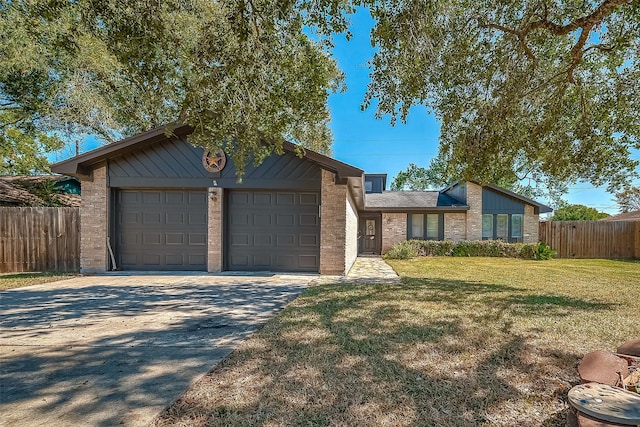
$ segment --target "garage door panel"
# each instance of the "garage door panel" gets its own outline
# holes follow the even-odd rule
[[[116,220],[115,230],[118,237],[116,251],[118,266],[123,269],[158,270],[206,270],[207,240],[207,199],[206,192],[201,190],[169,190],[121,189],[117,192]]]
[[[281,206],[283,205],[294,206],[295,204],[295,193],[278,193],[277,196],[277,204]]]
[[[253,215],[253,225],[260,227],[270,227],[272,224],[272,218],[271,214],[259,213]]]
[[[192,225],[206,225],[207,223],[207,214],[205,213],[189,213],[188,216],[188,223]]]
[[[235,270],[303,271],[316,273],[319,269],[319,248],[320,224],[318,216],[318,208],[319,194],[314,192],[262,191],[232,190],[227,193],[226,213],[227,219],[225,260],[227,269]]]
[[[299,201],[300,205],[305,206],[318,206],[319,204],[319,195],[316,193],[300,193],[299,196]]]
[[[299,258],[299,264],[303,267],[309,268],[313,268],[319,265],[319,257],[314,255],[300,255]]]
[[[203,234],[196,234],[190,233],[188,236],[188,241],[190,246],[206,246],[207,244],[207,235]]]
[[[257,247],[271,247],[273,243],[273,239],[271,234],[257,234],[253,236],[254,242],[254,246]]]
[[[144,191],[142,194],[142,203],[145,204],[160,204],[162,200],[162,196],[160,192],[158,191]]]

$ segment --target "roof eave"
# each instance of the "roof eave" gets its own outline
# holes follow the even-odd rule
[[[370,212],[386,212],[393,213],[416,212],[428,212],[432,211],[445,212],[462,212],[470,210],[469,206],[449,206],[427,207],[384,207],[366,206],[363,211]]]

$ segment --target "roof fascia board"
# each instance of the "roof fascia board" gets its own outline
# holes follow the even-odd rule
[[[430,212],[434,211],[441,212],[462,212],[467,211],[471,208],[468,206],[458,206],[454,207],[426,207],[422,208],[418,207],[405,208],[401,207],[365,207],[364,212],[387,212],[391,213]]]

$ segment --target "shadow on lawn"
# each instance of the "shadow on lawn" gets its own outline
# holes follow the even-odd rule
[[[148,285],[113,285],[117,278],[104,276],[104,283],[81,287],[33,288],[3,292],[0,314],[0,418],[1,425],[86,425],[103,426],[145,424],[181,393],[199,376],[232,351],[235,346],[266,321],[272,314],[297,296],[304,286],[296,285],[272,285],[258,279],[239,279],[227,284],[215,283],[216,278],[175,278],[175,282],[156,284],[151,277]],[[160,311],[166,312],[166,318],[153,317]]]
[[[464,426],[483,425],[564,426],[566,405],[563,401],[568,386],[576,381],[575,364],[580,356],[563,350],[558,343],[532,343],[531,338],[513,332],[509,321],[500,328],[487,329],[465,310],[472,310],[480,296],[490,308],[495,307],[516,316],[528,316],[529,307],[541,316],[559,316],[564,313],[607,308],[605,304],[548,295],[529,297],[517,294],[523,290],[517,288],[455,281],[409,279],[402,285],[362,286],[327,286],[312,288],[192,389],[156,421],[157,426],[185,423],[192,425],[325,425]]]

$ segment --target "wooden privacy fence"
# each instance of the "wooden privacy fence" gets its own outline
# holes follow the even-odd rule
[[[0,207],[0,273],[7,272],[23,272],[46,271],[72,272],[79,271],[79,255],[80,233],[79,208],[66,207],[58,208],[36,207]]]
[[[539,240],[544,242],[557,251],[557,256],[561,258],[590,258],[623,259],[640,258],[640,221],[551,221],[539,223]]]

